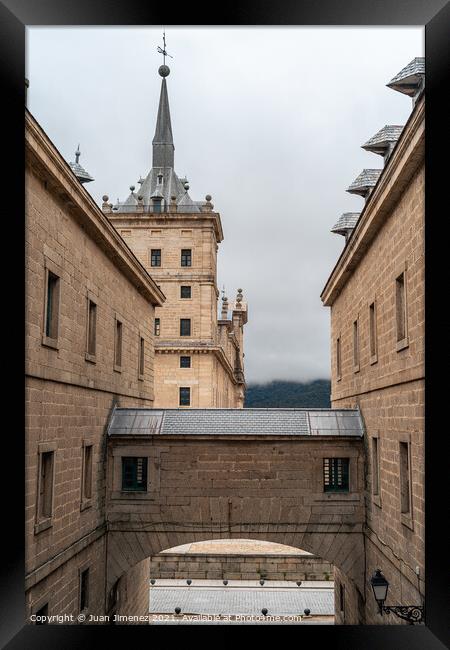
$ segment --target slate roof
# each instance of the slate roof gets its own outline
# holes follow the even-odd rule
[[[108,436],[188,435],[217,436],[215,435],[310,436],[324,435],[363,437],[363,425],[359,410],[353,409],[208,409],[161,409],[139,408],[115,408],[108,427]]]
[[[346,191],[350,193],[357,194],[365,196],[369,190],[375,186],[382,171],[382,169],[364,169],[353,182]]]
[[[228,616],[261,616],[261,608],[267,608],[271,616],[289,616],[302,615],[307,607],[313,616],[334,616],[334,595],[332,585],[328,588],[295,588],[283,586],[271,586],[272,581],[267,582],[263,589],[259,587],[242,585],[238,587],[229,584],[227,588],[220,582],[220,586],[207,585],[197,585],[195,580],[191,587],[162,584],[160,579],[155,586],[149,586],[149,613],[172,614],[178,605],[182,612],[193,615]]]
[[[69,164],[72,170],[77,177],[82,183],[85,182],[89,182],[94,180],[94,179],[79,163],[69,162]]]
[[[384,155],[390,144],[396,142],[399,138],[403,129],[403,126],[395,125],[386,125],[381,129],[364,144],[362,146],[363,149],[379,154]]]
[[[331,230],[331,232],[344,235],[350,230],[354,229],[360,215],[360,213],[351,212],[347,212],[342,214],[338,221]]]
[[[425,74],[425,57],[416,57],[395,76],[393,78],[387,85],[388,87],[408,95],[411,96],[415,95],[422,81]]]

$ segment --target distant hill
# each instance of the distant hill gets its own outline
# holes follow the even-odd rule
[[[247,386],[244,408],[248,408],[309,408],[330,408],[330,395],[331,389],[330,380],[320,379],[304,383],[292,381],[275,381],[264,384],[251,384]]]

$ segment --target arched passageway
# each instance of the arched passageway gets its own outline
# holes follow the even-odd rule
[[[118,409],[109,429],[107,476],[107,595],[121,577],[142,561],[172,547],[214,539],[247,539],[273,542],[305,550],[333,564],[363,593],[364,559],[363,537],[364,513],[364,465],[363,430],[358,411],[353,410],[308,412],[293,409],[258,412],[235,409],[164,412],[159,422],[151,410]],[[132,459],[146,467],[146,485],[143,491],[124,491],[124,459]],[[345,469],[343,482],[334,490],[329,488],[331,466]],[[146,417],[154,419],[145,426],[141,424]]]

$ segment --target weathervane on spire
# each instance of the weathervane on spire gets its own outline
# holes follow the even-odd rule
[[[174,58],[169,54],[167,53],[166,48],[165,33],[165,29],[163,32],[163,48],[162,48],[159,46],[157,46],[157,49],[158,53],[163,54],[163,66],[165,66],[165,57],[167,56],[171,58]]]

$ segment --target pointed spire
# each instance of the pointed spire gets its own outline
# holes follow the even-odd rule
[[[81,153],[80,150],[80,144],[78,144],[78,147],[75,153],[75,161],[78,165],[79,161],[79,158]]]
[[[153,146],[153,156],[152,167],[174,167],[174,148],[171,124],[169,104],[167,89],[166,78],[170,72],[168,66],[161,66],[158,73],[163,77],[162,82],[155,134],[152,142]]]

